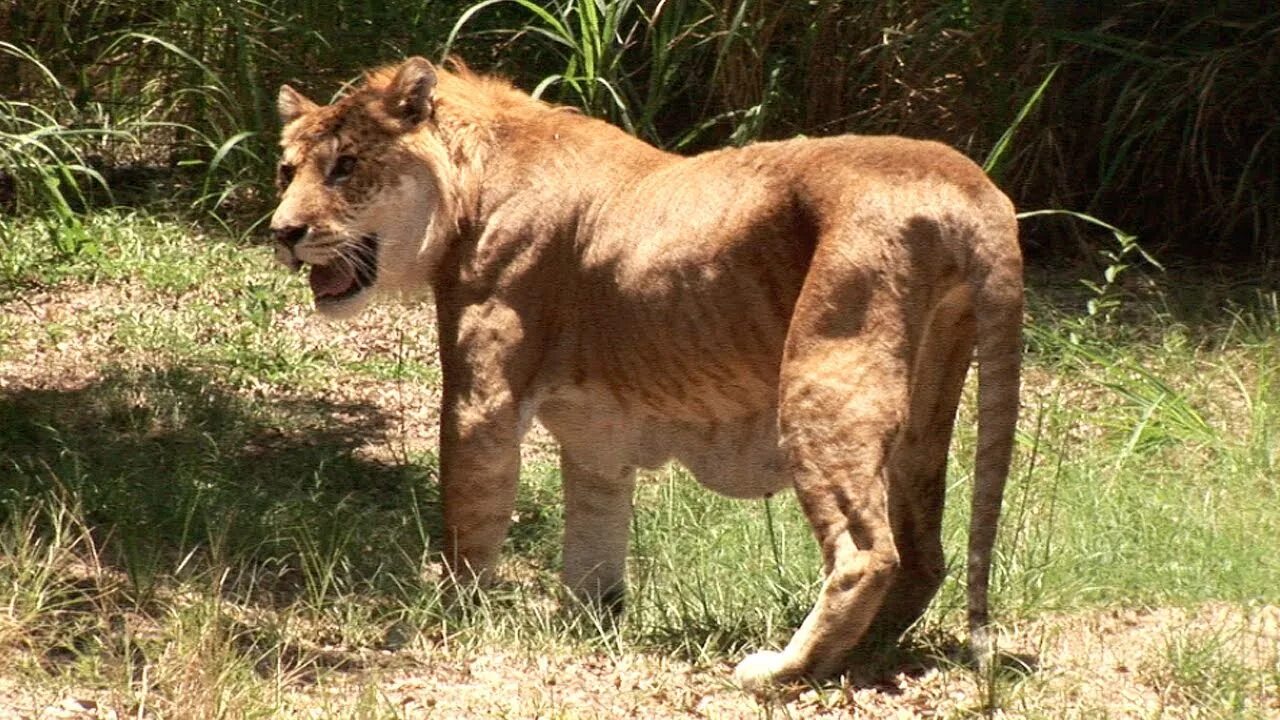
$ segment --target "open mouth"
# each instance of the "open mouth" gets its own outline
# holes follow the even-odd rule
[[[378,239],[373,236],[364,236],[359,243],[344,249],[342,253],[323,265],[312,265],[309,272],[309,281],[316,303],[338,302],[349,298],[372,286],[376,279],[377,267]]]

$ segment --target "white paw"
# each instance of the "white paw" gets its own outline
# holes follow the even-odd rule
[[[990,628],[985,627],[971,629],[970,640],[970,649],[977,666],[984,674],[989,672],[996,657],[993,634]]]
[[[771,651],[761,651],[750,655],[743,659],[736,667],[734,673],[734,681],[745,690],[757,694],[775,689],[780,680],[784,670],[782,653]]]

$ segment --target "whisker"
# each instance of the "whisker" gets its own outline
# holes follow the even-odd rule
[[[344,254],[342,251],[339,243],[327,243],[323,244],[309,244],[306,249],[312,253],[328,253],[337,256]]]
[[[360,267],[356,258],[355,258],[349,253],[340,253],[336,256],[336,260],[343,263],[353,276],[358,276],[360,273]]]
[[[331,248],[341,246],[347,242],[346,239],[333,237],[322,237],[318,239],[309,239],[306,244],[316,248]]]
[[[371,273],[375,268],[374,263],[372,258],[368,257],[367,253],[359,252],[354,253],[346,253],[342,256],[346,259],[353,271],[358,271],[362,270],[366,273]]]
[[[375,276],[377,272],[377,254],[375,249],[369,247],[365,238],[348,236],[335,236],[331,235],[318,242],[314,242],[309,245],[310,250],[329,255],[329,258],[320,264],[342,263],[342,267],[354,276],[367,278]]]
[[[353,249],[349,252],[343,254],[349,258],[353,268],[358,268],[362,269],[368,273],[372,273],[376,271],[376,256],[375,252],[370,250],[363,239],[350,239],[345,243]]]

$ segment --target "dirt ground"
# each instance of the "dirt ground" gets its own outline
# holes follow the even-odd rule
[[[797,687],[773,700],[757,700],[732,687],[730,663],[700,668],[654,655],[543,655],[500,648],[459,656],[446,648],[430,647],[369,658],[361,670],[328,673],[320,680],[290,688],[282,698],[282,717],[345,717],[354,698],[375,692],[383,716],[413,718],[730,718],[773,717],[836,718],[997,717],[1098,718],[1280,717],[1280,699],[1274,686],[1222,708],[1168,664],[1171,651],[1183,640],[1211,638],[1219,667],[1280,669],[1280,606],[1246,608],[1213,603],[1193,609],[1120,610],[1046,617],[1006,629],[1001,646],[1012,667],[996,688],[998,709],[984,714],[985,691],[973,672],[934,658],[921,658],[880,677],[861,676],[855,671],[841,681],[818,687]],[[128,716],[88,689],[48,698],[0,676],[0,719],[121,718]]]

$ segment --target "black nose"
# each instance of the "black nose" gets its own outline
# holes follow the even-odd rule
[[[278,228],[272,228],[273,239],[287,248],[292,249],[307,233],[308,227],[304,225],[290,226]]]

